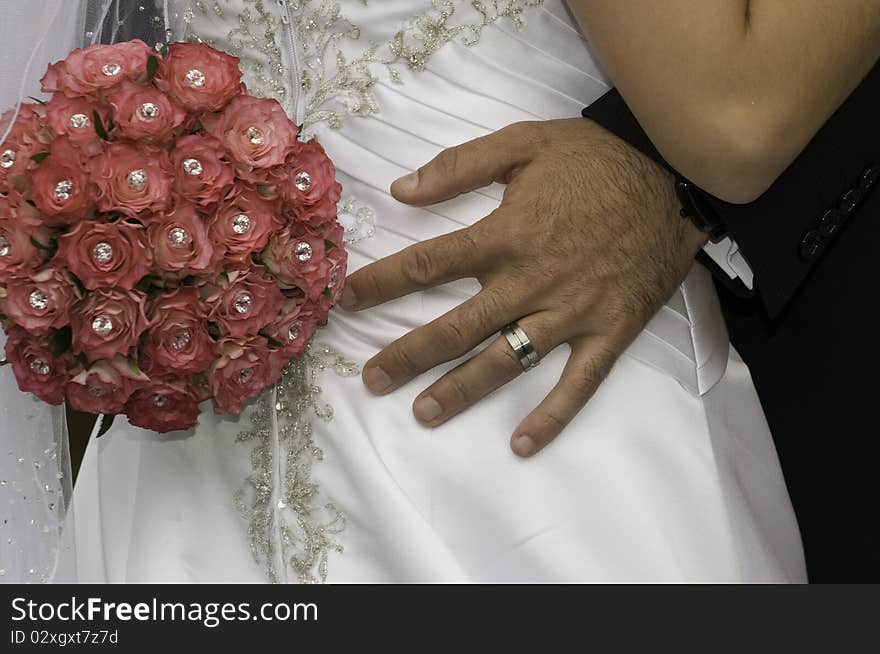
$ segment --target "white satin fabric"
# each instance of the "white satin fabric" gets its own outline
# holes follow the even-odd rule
[[[746,581],[803,582],[806,578],[798,531],[770,435],[746,367],[730,347],[709,275],[698,267],[619,362],[594,398],[554,444],[532,460],[519,460],[509,450],[508,437],[520,420],[559,378],[568,348],[554,350],[541,365],[441,428],[419,427],[409,409],[416,394],[454,364],[434,370],[387,397],[370,397],[359,380],[325,372],[319,383],[336,414],[331,422],[314,421],[315,440],[325,453],[311,473],[322,495],[347,515],[347,528],[335,537],[345,551],[329,553],[328,582]],[[392,83],[381,66],[376,66],[378,114],[347,118],[338,131],[317,123],[315,131],[336,163],[345,192],[376,209],[377,234],[350,246],[352,271],[420,240],[473,223],[498,206],[503,189],[497,185],[427,209],[400,206],[387,193],[390,183],[447,147],[518,121],[575,116],[608,88],[604,78],[561,2],[553,0],[522,14],[529,26],[521,32],[504,20],[485,30],[478,45],[447,44],[432,56],[424,72],[402,69],[402,84]],[[220,418],[207,411],[194,431],[163,439],[128,425],[121,416],[107,435],[91,442],[75,489],[80,577],[89,581],[263,581],[266,574],[250,553],[247,529],[232,500],[251,470],[251,444],[235,442],[248,420]],[[363,363],[391,341],[447,311],[477,291],[476,283],[466,280],[407,297],[359,314],[336,311],[318,338],[351,359]],[[339,46],[350,48],[389,41],[403,20],[431,6],[423,0],[371,3],[343,0],[342,9],[360,29],[360,41]],[[223,24],[200,25],[222,45]],[[461,11],[470,11],[471,2],[456,2]],[[278,517],[296,520],[288,507]]]

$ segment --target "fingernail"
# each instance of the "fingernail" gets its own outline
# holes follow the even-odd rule
[[[420,422],[427,423],[431,422],[440,416],[443,411],[441,406],[432,396],[426,396],[415,400],[413,407],[413,411],[415,416]]]
[[[529,435],[521,435],[515,439],[513,445],[513,449],[516,454],[522,457],[527,457],[532,455],[536,449],[536,443]]]
[[[363,375],[363,382],[370,391],[374,393],[382,393],[391,386],[392,381],[388,374],[379,367],[369,367],[364,370]]]
[[[419,181],[419,174],[417,170],[396,180],[393,184],[397,186],[397,189],[405,192],[411,192],[417,189]]]
[[[348,284],[343,288],[343,292],[339,302],[340,307],[346,310],[354,309],[357,305],[357,297],[353,289]]]

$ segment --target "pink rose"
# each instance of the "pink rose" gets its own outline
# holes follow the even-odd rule
[[[327,244],[323,236],[314,234],[300,224],[293,224],[274,234],[262,256],[263,263],[275,276],[284,288],[296,287],[302,290],[308,299],[316,302],[329,284],[331,271],[335,263],[327,257]]]
[[[290,298],[285,301],[282,311],[276,319],[264,329],[264,333],[271,339],[270,343],[274,349],[281,353],[285,364],[292,358],[298,358],[304,353],[308,344],[318,325],[318,321],[315,314],[316,308],[314,304],[306,301],[302,298]]]
[[[66,136],[72,144],[78,147],[88,156],[96,156],[102,150],[104,142],[98,134],[95,127],[93,114],[97,111],[104,125],[109,124],[109,108],[84,98],[70,98],[60,93],[56,93],[48,102],[46,108],[48,125],[57,136]]]
[[[277,100],[241,95],[232,100],[222,113],[204,116],[202,121],[206,131],[220,140],[237,163],[245,170],[269,168],[284,163],[287,156],[299,147],[296,127],[290,120]]]
[[[225,274],[230,280],[221,288],[213,289],[205,299],[211,307],[210,318],[218,323],[222,333],[237,337],[256,334],[276,318],[283,305],[284,299],[277,285],[272,281],[265,278],[265,268],[257,266],[237,271],[229,271]]]
[[[338,204],[341,187],[337,182],[335,189],[314,205],[290,205],[285,209],[285,213],[290,216],[289,220],[301,223],[309,227],[311,231],[319,232],[328,225],[337,221],[338,217]]]
[[[66,387],[67,399],[72,408],[85,413],[115,415],[123,412],[126,403],[133,392],[149,382],[149,378],[128,359],[122,356],[117,355],[110,359],[103,359],[95,362],[86,369],[82,370],[70,380]]]
[[[325,227],[324,236],[327,255],[327,260],[330,264],[326,287],[321,298],[322,311],[318,311],[320,324],[325,323],[330,308],[338,302],[342,294],[346,278],[348,257],[348,252],[344,246],[344,228],[338,223],[334,223]],[[333,247],[328,246],[333,243]]]
[[[22,207],[13,207],[8,198],[0,194],[0,282],[6,282],[14,276],[26,276],[41,266],[47,258],[47,252],[51,246],[51,232],[37,220],[35,224],[29,217],[37,211],[25,203]]]
[[[186,111],[178,105],[172,102],[169,97],[151,85],[134,83],[126,80],[109,94],[108,100],[114,111],[114,134],[126,139],[156,144],[161,143],[171,138],[175,130],[183,123],[187,116]]]
[[[123,220],[106,223],[83,221],[58,239],[59,247],[56,260],[63,263],[89,290],[104,287],[118,287],[129,291],[151,271],[151,257],[147,248],[144,226]]]
[[[259,336],[241,339],[225,338],[218,343],[217,351],[219,356],[211,369],[209,379],[216,413],[240,414],[243,403],[258,394],[269,382],[269,352],[265,340]]]
[[[9,280],[6,289],[6,296],[0,300],[0,311],[24,329],[39,335],[44,334],[51,328],[61,328],[69,323],[69,309],[79,298],[79,292],[66,272],[49,266],[34,273],[29,277],[16,277]]]
[[[0,146],[0,192],[5,193],[11,189],[26,190],[30,187],[29,171],[36,167],[36,163],[30,157],[49,150],[49,145],[53,139],[52,131],[42,123],[45,110],[42,106],[35,104],[21,104],[17,114],[12,108],[0,117],[0,131],[5,131],[10,121],[15,119],[10,132]]]
[[[98,289],[89,293],[71,312],[71,322],[73,333],[73,350],[75,354],[83,353],[91,361],[104,358],[111,358],[117,354],[127,356],[131,348],[136,346],[141,335],[147,329],[148,323],[145,314],[145,295],[139,291],[115,289]]]
[[[90,161],[91,179],[98,187],[97,202],[101,212],[119,212],[130,217],[135,217],[144,212],[158,212],[168,208],[171,198],[172,178],[168,153],[163,149],[138,143],[134,145],[111,143],[101,155]]]
[[[207,370],[214,361],[214,342],[207,330],[207,308],[200,298],[196,287],[180,287],[172,292],[159,295],[149,302],[147,313],[150,326],[140,350],[142,366],[151,376],[181,373],[197,373]]]
[[[50,65],[42,80],[42,90],[48,93],[60,91],[70,97],[86,96],[96,98],[101,91],[114,87],[125,79],[134,80],[146,76],[147,61],[154,53],[147,44],[139,40],[134,40],[111,45],[98,44],[72,51],[65,60]]]
[[[217,111],[221,109],[242,91],[241,76],[238,59],[203,44],[195,43],[175,43],[170,45],[168,53],[162,62],[155,78],[155,84],[172,98],[176,102],[190,112]]]
[[[23,329],[13,326],[7,329],[7,339],[5,348],[7,360],[11,363],[20,391],[32,393],[41,400],[53,405],[60,404],[64,399],[69,367],[72,362],[68,354],[57,358],[47,338],[37,338]]]
[[[315,140],[300,144],[299,152],[288,161],[286,180],[279,187],[279,191],[285,202],[297,206],[311,206],[323,201],[335,208],[341,196],[342,187],[336,180],[335,168],[321,145]]]
[[[59,137],[51,144],[49,156],[40,163],[32,175],[32,199],[38,209],[45,214],[50,225],[65,225],[78,219],[94,204],[89,177],[80,150],[75,147],[67,137]]]
[[[178,139],[171,153],[171,159],[175,180],[175,189],[184,197],[200,206],[204,206],[218,202],[225,194],[234,181],[234,170],[222,145],[217,139],[204,134],[184,136]]]
[[[208,235],[207,226],[192,204],[180,203],[172,211],[154,216],[148,225],[148,237],[153,256],[155,268],[160,276],[166,277],[165,273],[175,273],[178,278],[191,273],[202,274],[214,269],[222,252],[215,252],[215,248]]]
[[[243,186],[236,186],[227,198],[220,205],[209,223],[209,234],[218,249],[225,250],[227,261],[247,262],[251,253],[261,251],[267,244],[270,234],[285,225],[280,215],[280,202],[264,199],[256,190]]]
[[[134,392],[124,408],[130,424],[159,433],[165,433],[189,429],[195,426],[200,412],[198,403],[199,399],[190,382],[181,378],[163,378],[152,380],[148,385]]]

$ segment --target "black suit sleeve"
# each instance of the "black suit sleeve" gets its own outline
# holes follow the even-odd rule
[[[879,63],[812,140],[799,157],[760,199],[746,205],[733,205],[714,198],[709,198],[726,225],[728,233],[738,244],[755,275],[755,286],[771,318],[779,315],[795,295],[812,269],[826,254],[851,220],[880,220],[880,192],[874,192],[880,185],[880,67]],[[584,116],[593,120],[655,160],[666,165],[617,91],[613,90],[582,112]],[[719,279],[730,280],[719,270]]]

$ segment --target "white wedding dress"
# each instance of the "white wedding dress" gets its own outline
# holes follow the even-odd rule
[[[349,361],[360,365],[393,340],[451,309],[479,289],[475,281],[454,283],[359,313],[334,312],[307,359],[297,364],[278,389],[266,392],[238,419],[216,417],[207,405],[195,431],[163,437],[132,427],[120,416],[106,435],[91,441],[73,493],[79,580],[117,582],[255,582],[260,581],[407,582],[741,581],[802,582],[806,577],[799,534],[767,425],[747,369],[730,346],[709,274],[698,266],[618,363],[600,391],[556,442],[532,460],[519,460],[507,446],[512,429],[559,378],[568,348],[553,351],[542,365],[437,430],[418,426],[410,410],[415,395],[453,365],[434,370],[385,398],[368,394]],[[388,193],[389,184],[446,148],[520,120],[572,117],[606,91],[609,85],[561,0],[452,1],[404,0],[201,1],[177,11],[169,28],[241,55],[251,92],[276,96],[327,147],[344,186],[343,220],[348,228],[351,271],[414,243],[475,222],[498,206],[503,189],[496,185],[434,207],[400,206]]]

